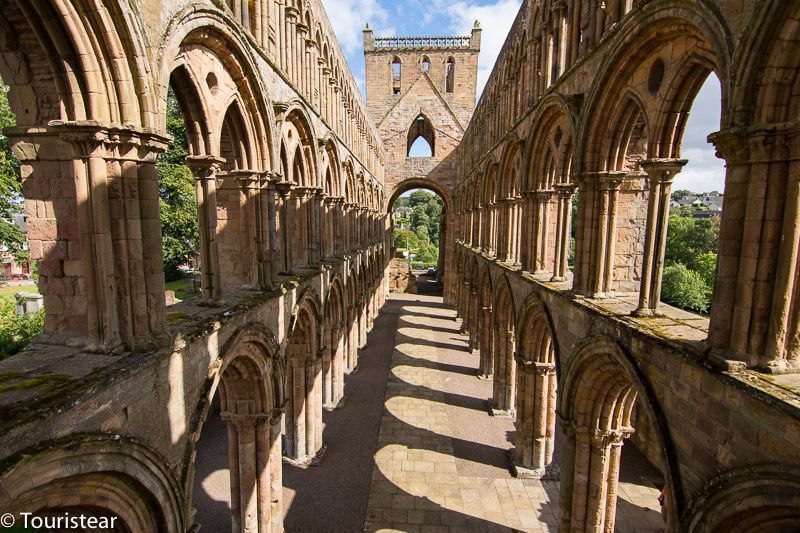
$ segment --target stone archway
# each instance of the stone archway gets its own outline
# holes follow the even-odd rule
[[[514,470],[517,477],[541,478],[553,460],[555,440],[556,402],[557,379],[556,372],[556,347],[549,318],[543,304],[536,298],[532,298],[527,304],[519,326],[519,338],[518,353],[515,357],[517,364],[516,416],[516,441],[513,459]]]

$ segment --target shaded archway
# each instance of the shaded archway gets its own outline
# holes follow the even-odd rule
[[[452,294],[454,303],[462,310],[459,304],[460,288],[457,272],[448,272],[448,266],[454,263],[454,251],[451,219],[453,215],[450,205],[450,198],[439,184],[427,179],[408,179],[397,185],[388,200],[386,208],[390,215],[391,227],[390,242],[392,243],[393,255],[400,251],[410,262],[412,267],[423,268],[433,267],[436,271],[435,279],[444,286],[445,298]],[[396,208],[401,197],[402,209],[409,210],[403,216]],[[397,228],[400,219],[407,221],[401,224],[409,227]]]
[[[241,329],[221,351],[220,367],[210,386],[210,392],[196,412],[197,418],[202,421],[193,431],[190,443],[194,460],[191,466],[189,493],[200,527],[224,527],[224,518],[220,515],[227,514],[233,531],[269,531],[282,529],[281,419],[284,394],[284,368],[278,357],[278,347],[269,331],[257,325],[249,325]],[[214,490],[223,489],[226,482],[230,485],[227,494],[215,495]],[[210,505],[221,496],[228,508]],[[227,446],[227,461],[215,455]]]
[[[30,513],[34,516],[47,516],[82,515],[100,520],[107,519],[112,530],[131,533],[145,531],[184,532],[188,527],[178,486],[164,460],[144,445],[130,440],[93,435],[76,435],[62,441],[51,443],[46,451],[29,451],[0,477],[4,490],[0,500],[3,510],[20,518],[19,513]]]
[[[310,461],[323,447],[322,402],[322,362],[319,344],[321,321],[319,302],[315,295],[306,293],[296,307],[292,315],[292,322],[287,347],[287,372],[286,383],[287,397],[285,421],[286,448],[283,452],[292,460],[300,463]]]
[[[558,405],[559,424],[566,436],[561,453],[561,516],[560,527],[566,530],[609,531],[614,529],[623,444],[634,432],[637,425],[646,426],[653,441],[649,443],[656,451],[659,464],[654,465],[663,475],[668,529],[676,524],[681,511],[680,489],[677,470],[668,451],[667,431],[657,413],[659,409],[652,393],[635,366],[610,337],[596,336],[585,339],[579,344],[562,375]]]
[[[344,297],[344,289],[338,276],[330,286],[325,308],[325,325],[323,343],[323,381],[322,396],[323,406],[328,409],[334,408],[344,399],[344,377],[346,365],[345,357],[346,345],[346,313]]]
[[[555,437],[557,374],[556,373],[556,348],[549,317],[543,303],[537,297],[531,296],[526,304],[519,327],[519,341],[518,354],[515,358],[517,363],[516,418],[516,441],[513,459],[515,474],[519,477],[541,478],[553,460]]]
[[[492,310],[493,328],[494,369],[493,376],[493,395],[491,401],[491,410],[493,415],[513,417],[515,413],[516,383],[517,364],[514,358],[516,343],[516,316],[512,291],[507,278],[503,276],[497,283],[497,291]]]

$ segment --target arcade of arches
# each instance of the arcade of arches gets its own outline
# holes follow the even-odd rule
[[[193,492],[198,443],[211,413],[217,409],[227,431],[232,530],[282,532],[284,512],[282,463],[308,465],[325,449],[324,410],[347,407],[346,376],[353,374],[388,293],[388,266],[394,252],[388,207],[401,190],[422,186],[443,195],[443,293],[477,362],[474,380],[491,380],[490,413],[513,419],[516,428],[510,467],[518,478],[558,478],[561,531],[615,531],[620,464],[627,448],[635,447],[664,476],[665,526],[669,531],[788,531],[800,528],[800,298],[797,287],[800,233],[800,4],[778,0],[524,0],[477,106],[474,100],[481,29],[477,24],[469,37],[381,39],[364,30],[368,96],[365,104],[319,0],[10,0],[0,3],[0,70],[18,126],[5,132],[21,165],[31,257],[39,262],[46,332],[23,353],[0,361],[0,512],[117,516],[121,532],[194,531]],[[721,125],[709,138],[726,164],[724,211],[710,316],[699,316],[660,303],[671,183],[684,166],[680,140],[695,96],[711,71],[721,80]],[[168,146],[164,112],[171,87],[185,120],[197,201],[202,298],[165,308],[156,159]],[[422,135],[435,149],[429,159],[408,157],[408,143]]]

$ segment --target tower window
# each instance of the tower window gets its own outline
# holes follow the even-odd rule
[[[435,154],[435,133],[431,123],[424,115],[420,114],[412,123],[407,136],[407,157],[433,157]]]
[[[452,57],[447,60],[446,65],[446,93],[454,93],[455,62],[454,59]]]
[[[430,65],[430,61],[428,57],[424,56],[422,60],[422,71],[425,72],[429,71]]]
[[[401,82],[401,60],[396,56],[393,60],[391,65],[392,69],[392,88],[393,94],[400,94]]]

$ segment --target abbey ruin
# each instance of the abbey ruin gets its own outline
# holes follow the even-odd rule
[[[701,532],[796,531],[800,522],[800,3],[782,0],[524,0],[479,101],[475,101],[482,26],[465,36],[388,38],[365,28],[366,102],[362,97],[320,0],[0,0],[0,70],[18,126],[5,131],[21,167],[31,258],[38,261],[46,317],[43,335],[21,353],[0,361],[0,513],[115,517],[119,532],[217,531],[204,525],[197,465],[212,416],[224,427],[225,514],[232,531],[281,532],[290,506],[312,523],[324,505],[301,507],[299,484],[288,499],[285,467],[298,479],[332,467],[347,450],[330,442],[327,421],[363,404],[351,387],[372,353],[388,345],[375,420],[344,432],[377,448],[368,456],[362,531],[444,531],[545,530],[605,532],[643,530],[630,525],[646,513],[622,497],[621,464],[629,449],[654,469],[664,504],[655,530]],[[721,84],[721,125],[709,138],[727,169],[711,310],[706,317],[661,302],[671,185],[686,163],[680,150],[686,122],[699,87],[713,71]],[[167,91],[174,94],[184,118],[197,205],[201,297],[166,307],[156,161],[171,143],[166,124]],[[439,276],[444,299],[412,295],[390,301],[388,267],[395,254],[391,206],[400,195],[422,186],[443,198]],[[502,430],[514,438],[481,450],[484,431]],[[480,422],[456,422],[452,404],[480,413]],[[411,144],[421,137],[431,146],[431,157],[411,157]],[[447,370],[468,386],[455,391],[438,375]],[[480,464],[483,452],[506,457],[509,464]],[[465,391],[472,386],[489,391],[478,403]],[[336,524],[318,522],[320,530],[338,531]],[[457,365],[475,354],[475,368]]]

